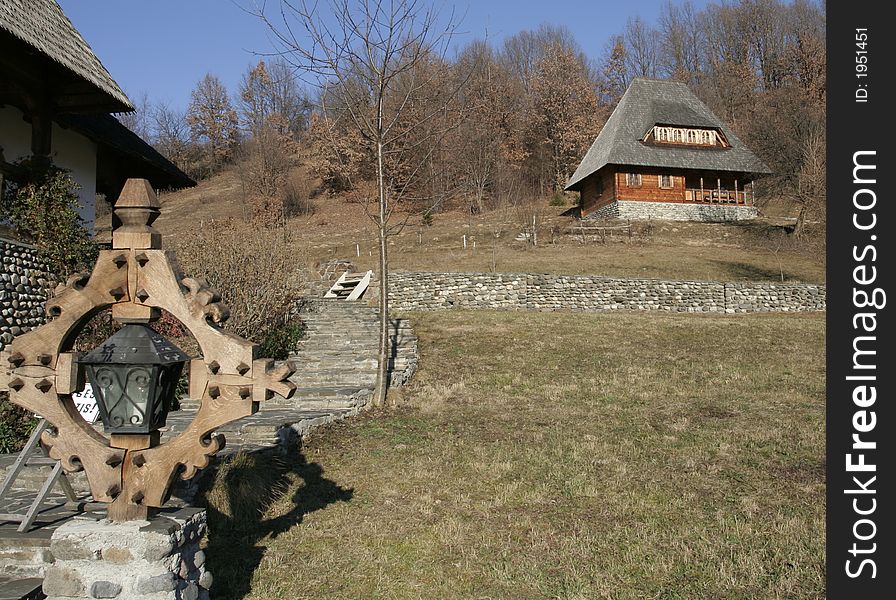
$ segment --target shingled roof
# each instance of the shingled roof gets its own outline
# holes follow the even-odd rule
[[[67,69],[80,78],[86,81],[108,98],[109,112],[133,111],[134,107],[86,42],[65,15],[55,0],[0,0],[0,31],[8,33],[37,50],[43,55]]]
[[[736,135],[697,98],[685,84],[671,81],[635,78],[566,186],[566,190],[577,190],[584,179],[607,165],[621,165],[764,174],[770,173],[769,168],[750,151]],[[646,133],[657,124],[699,128],[720,129],[731,146],[725,149],[663,146],[658,144],[646,144],[642,142]]]

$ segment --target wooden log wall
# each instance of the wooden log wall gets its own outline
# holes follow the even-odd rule
[[[612,171],[604,170],[587,178],[583,185],[581,192],[581,204],[582,216],[586,216],[591,213],[611,203],[616,200],[616,180]]]

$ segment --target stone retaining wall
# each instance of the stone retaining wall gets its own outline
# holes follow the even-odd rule
[[[630,201],[620,200],[611,203],[589,214],[588,219],[605,217],[638,220],[649,220],[653,219],[662,220],[709,222],[722,222],[755,219],[759,215],[755,206],[661,202],[639,201]]]
[[[390,275],[390,301],[393,308],[404,310],[434,310],[452,308],[472,308],[526,310],[658,310],[684,312],[742,313],[759,312],[822,311],[826,309],[825,286],[808,284],[730,283],[695,281],[669,281],[649,279],[624,279],[594,276],[575,276],[536,274],[481,273],[407,273],[397,272]]]
[[[33,246],[0,238],[0,350],[16,336],[44,323],[44,305],[55,282],[53,282],[49,269]]]

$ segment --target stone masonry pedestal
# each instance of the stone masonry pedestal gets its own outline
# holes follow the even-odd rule
[[[114,522],[86,517],[76,518],[58,528],[51,538],[51,550],[56,562],[47,568],[42,589],[49,600],[115,598],[121,600],[191,600],[208,599],[213,576],[205,568],[205,555],[199,544],[206,532],[206,512],[197,508],[186,508],[171,512],[165,511],[151,521]]]

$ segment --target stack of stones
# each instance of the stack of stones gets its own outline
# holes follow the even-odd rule
[[[113,598],[144,600],[191,600],[208,599],[213,576],[205,567],[205,553],[199,547],[206,530],[206,512],[197,508],[185,508],[153,518],[152,522],[138,521],[117,523],[86,517],[78,517],[60,526],[53,534],[50,548],[56,562],[47,568],[42,590],[50,600]]]
[[[42,324],[45,320],[44,306],[54,282],[47,266],[40,257],[37,249],[32,246],[0,238],[0,350],[11,342],[14,337]]]

